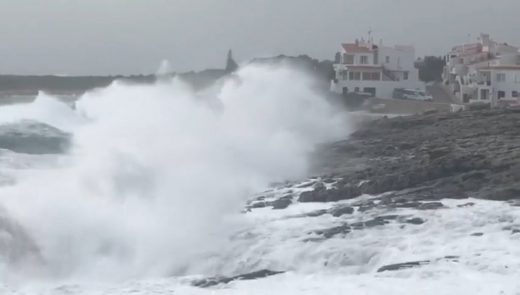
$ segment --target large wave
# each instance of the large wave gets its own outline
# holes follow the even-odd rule
[[[321,96],[312,90],[312,80],[304,74],[284,67],[266,66],[247,66],[203,92],[195,92],[180,80],[161,80],[152,85],[133,85],[117,82],[106,88],[87,93],[77,101],[74,110],[63,106],[51,97],[41,94],[34,103],[0,109],[3,120],[35,119],[63,129],[74,135],[71,150],[47,168],[27,169],[17,173],[15,184],[0,188],[0,203],[14,220],[23,226],[38,248],[38,266],[31,265],[30,273],[59,278],[76,277],[98,279],[109,279],[176,274],[185,274],[192,264],[206,263],[204,255],[225,246],[230,233],[246,221],[238,214],[249,196],[274,182],[303,177],[307,173],[309,153],[321,142],[338,139],[347,133],[348,125],[343,115],[335,112]],[[20,272],[27,273],[29,268],[25,266]]]

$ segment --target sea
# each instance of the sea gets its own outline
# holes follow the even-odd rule
[[[311,78],[300,72],[283,66],[249,65],[203,91],[196,91],[179,79],[160,79],[154,84],[132,84],[117,81],[105,88],[89,91],[71,103],[42,92],[28,102],[0,106],[0,295],[231,294],[436,294],[520,294],[520,235],[513,230],[520,226],[520,209],[506,203],[481,200],[443,200],[446,209],[421,211],[411,208],[381,209],[338,216],[312,213],[330,209],[339,204],[295,202],[283,211],[261,206],[245,207],[253,200],[269,201],[311,190],[311,184],[322,179],[309,174],[309,157],[318,145],[347,138],[354,128],[348,113],[336,109],[313,90]],[[386,214],[418,218],[427,222],[413,226],[393,223],[323,239],[314,234],[320,230],[354,223]],[[192,282],[209,277],[230,277],[266,269],[283,273],[254,280],[238,280],[205,288],[197,287]],[[418,262],[421,266],[381,272],[381,267],[403,262]],[[366,195],[338,203],[346,206],[378,197]]]

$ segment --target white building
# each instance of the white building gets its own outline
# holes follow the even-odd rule
[[[489,103],[494,106],[502,104],[515,104],[520,103],[520,53],[519,48],[503,43],[498,43],[494,41],[486,34],[481,34],[478,42],[454,47],[446,58],[447,62],[443,76],[446,84],[460,103]]]
[[[335,73],[335,78],[330,85],[332,91],[346,95],[349,93],[358,92],[370,93],[374,96],[382,98],[392,98],[394,89],[398,88],[417,89],[424,90],[424,83],[419,82],[418,70],[415,66],[415,49],[411,46],[403,46],[387,47],[382,45],[382,41],[379,45],[375,45],[372,41],[356,40],[356,43],[343,44],[340,52],[337,53],[334,67]]]
[[[468,87],[473,90],[470,97],[469,103],[481,102],[490,103],[494,106],[506,104],[520,104],[520,64],[516,65],[502,65],[498,64],[479,68],[476,71],[475,80],[471,82]]]

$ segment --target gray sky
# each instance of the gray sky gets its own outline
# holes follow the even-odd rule
[[[479,32],[489,32],[494,39],[520,45],[520,0],[262,0],[0,0],[0,73],[31,74],[60,74],[79,75],[83,74],[146,73],[154,72],[162,59],[169,59],[175,71],[212,67],[222,67],[228,49],[233,48],[238,61],[257,56],[308,54],[319,59],[332,58],[340,43],[366,34],[370,26],[377,40],[382,37],[386,44],[415,44],[419,54],[442,54],[455,43],[467,42],[469,32],[474,39]]]

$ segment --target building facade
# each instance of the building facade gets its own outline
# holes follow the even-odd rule
[[[355,43],[342,44],[341,51],[336,54],[334,67],[335,77],[331,84],[332,91],[346,95],[350,93],[365,93],[382,98],[392,98],[394,89],[399,88],[424,90],[424,84],[419,81],[418,69],[415,66],[415,49],[411,46],[401,46],[389,47],[383,46],[382,41],[378,46],[371,41],[357,40]]]
[[[494,106],[505,104],[516,104],[520,103],[520,52],[518,47],[512,46],[506,43],[498,43],[491,39],[489,35],[485,34],[481,34],[477,42],[453,47],[446,57],[446,65],[443,75],[444,82],[455,97],[461,104],[483,103],[490,104]]]

